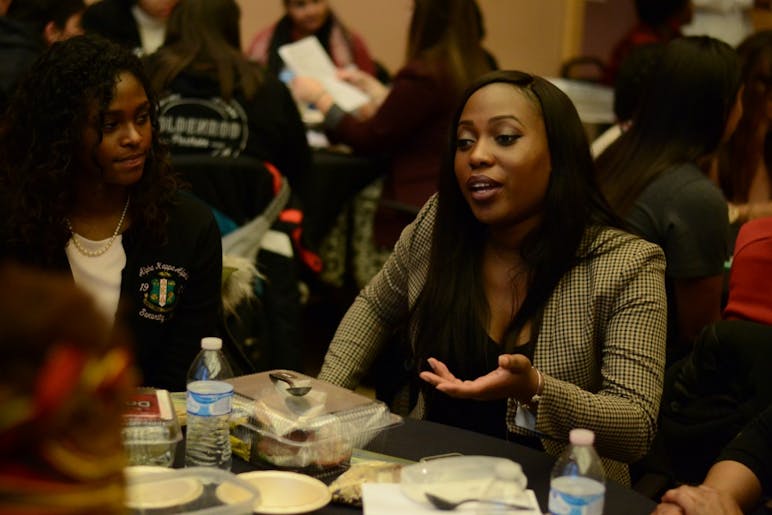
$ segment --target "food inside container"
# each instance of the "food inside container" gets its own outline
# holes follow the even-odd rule
[[[269,371],[227,380],[234,385],[235,395],[231,438],[233,453],[261,468],[292,470],[319,477],[341,472],[347,468],[354,448],[363,447],[382,429],[401,423],[401,418],[391,413],[385,404],[343,388],[292,371]],[[273,383],[268,375],[276,372],[291,373],[300,384],[310,385],[312,390],[301,396],[291,395],[281,381]]]
[[[129,465],[144,465],[170,467],[173,463],[178,444],[182,437],[180,427],[168,390],[149,388],[137,388],[127,401],[123,416],[122,441],[127,454]]]
[[[160,471],[154,467],[127,467],[126,499],[125,503],[129,513],[138,515],[191,513],[201,515],[231,515],[251,513],[253,506],[260,502],[260,495],[255,487],[227,471],[209,467],[193,467],[182,469],[164,469]]]

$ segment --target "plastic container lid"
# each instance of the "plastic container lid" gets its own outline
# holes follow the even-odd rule
[[[570,431],[569,436],[570,443],[574,445],[593,445],[594,441],[594,432],[590,430],[584,429],[574,429]]]
[[[236,441],[233,453],[259,466],[294,470],[317,476],[325,475],[348,464],[354,447],[362,447],[381,430],[402,422],[400,417],[390,413],[388,407],[383,403],[326,382],[292,371],[282,371],[295,375],[294,382],[310,385],[312,390],[300,397],[290,395],[281,381],[274,385],[269,376],[270,371],[229,379],[235,390],[234,407],[231,422],[235,425],[232,434]]]
[[[222,350],[222,339],[218,337],[205,337],[201,339],[201,348],[207,350]]]
[[[168,390],[149,388],[137,388],[128,399],[123,411],[122,441],[131,465],[158,465],[168,467],[172,465],[178,443],[182,438],[180,427]]]
[[[511,494],[515,496],[523,493],[527,486],[527,479],[518,463],[505,458],[485,456],[453,456],[433,459],[402,467],[400,485],[403,493],[418,503],[427,504],[426,493],[430,493],[451,501],[459,501],[470,498],[487,498],[494,482],[499,481],[508,486]]]

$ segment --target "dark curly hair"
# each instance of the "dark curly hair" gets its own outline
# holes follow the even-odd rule
[[[171,169],[166,148],[160,143],[157,99],[145,74],[141,61],[126,49],[98,36],[89,35],[76,37],[53,45],[37,60],[21,83],[0,126],[0,194],[2,202],[5,243],[13,255],[27,262],[49,265],[56,263],[70,236],[65,220],[75,202],[75,157],[82,142],[82,135],[94,106],[98,108],[100,128],[105,112],[113,99],[119,74],[129,72],[140,81],[149,100],[152,140],[141,179],[131,187],[130,215],[133,225],[160,242],[165,238],[166,206],[172,201],[179,184]],[[97,147],[103,140],[100,132]]]

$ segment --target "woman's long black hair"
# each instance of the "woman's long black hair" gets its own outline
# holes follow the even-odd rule
[[[165,208],[171,201],[179,185],[167,161],[167,151],[158,138],[159,131],[157,101],[139,59],[128,50],[99,36],[89,35],[76,37],[53,45],[37,60],[11,100],[7,113],[0,123],[0,193],[2,222],[5,252],[27,262],[50,266],[60,260],[70,233],[65,222],[76,200],[75,192],[76,156],[80,148],[84,130],[95,105],[98,113],[98,127],[102,126],[104,113],[113,99],[119,74],[128,72],[140,81],[149,99],[152,140],[142,177],[131,189],[130,215],[133,225],[159,242],[164,239],[167,216]]]
[[[488,337],[486,330],[490,313],[480,276],[483,251],[488,234],[487,227],[476,219],[463,196],[456,179],[453,162],[456,150],[457,125],[465,104],[473,93],[489,84],[500,83],[510,84],[534,104],[543,116],[552,168],[545,199],[542,223],[525,238],[520,252],[528,268],[527,295],[509,327],[516,331],[537,315],[546,303],[560,279],[578,262],[577,251],[583,237],[590,226],[618,226],[619,222],[608,206],[595,183],[594,168],[586,135],[573,103],[562,91],[545,79],[516,71],[495,71],[482,76],[466,90],[454,117],[439,183],[439,204],[431,251],[431,260],[426,283],[414,310],[415,333],[414,346],[420,364],[430,355],[448,359],[461,368],[454,371],[463,377],[472,364],[482,359]]]
[[[633,119],[631,128],[599,156],[596,163],[599,182],[610,204],[623,217],[647,185],[665,171],[679,164],[696,163],[717,149],[724,133],[729,115],[734,105],[741,83],[739,62],[735,51],[727,44],[709,37],[700,36],[677,39],[669,43],[647,82],[644,95]]]

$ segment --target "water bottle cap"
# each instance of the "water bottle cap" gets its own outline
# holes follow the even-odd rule
[[[204,337],[201,341],[201,348],[207,350],[218,350],[222,349],[222,339],[218,337]]]
[[[594,441],[594,432],[590,430],[584,429],[572,429],[569,434],[569,439],[572,445],[593,445]]]

